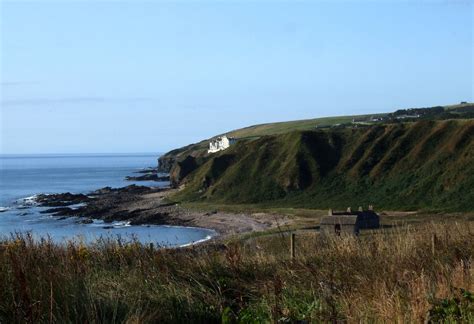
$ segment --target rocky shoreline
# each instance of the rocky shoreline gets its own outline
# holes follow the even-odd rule
[[[142,175],[137,176],[129,176],[125,177],[125,180],[130,181],[149,181],[166,182],[170,181],[170,176],[163,173],[159,173],[157,169],[155,168],[148,168],[143,170],[138,171],[134,172]]]
[[[79,217],[78,223],[91,223],[95,219],[99,219],[107,223],[118,221],[123,221],[133,225],[151,224],[156,225],[188,226],[212,229],[222,236],[255,231],[259,231],[286,224],[289,220],[282,216],[261,214],[230,213],[215,211],[210,212],[190,210],[176,203],[169,202],[166,198],[177,189],[151,187],[132,185],[122,188],[113,188],[107,187],[85,194],[62,193],[37,196],[36,201],[40,207],[49,207],[42,212],[62,219],[70,217]]]
[[[62,218],[67,217],[79,217],[83,218],[81,222],[92,222],[92,219],[100,219],[107,223],[115,221],[128,221],[132,225],[148,224],[165,225],[187,225],[183,222],[180,222],[172,217],[168,217],[173,213],[173,204],[159,202],[154,207],[152,213],[149,208],[130,208],[130,206],[140,200],[143,195],[164,193],[168,189],[133,185],[121,188],[112,188],[108,187],[102,188],[87,194],[80,194],[64,193],[45,195],[38,195],[37,202],[40,207],[52,207],[41,212]]]

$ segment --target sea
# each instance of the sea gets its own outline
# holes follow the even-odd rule
[[[170,184],[166,182],[142,181],[137,182],[124,180],[126,176],[137,175],[135,172],[157,165],[158,154],[86,154],[50,155],[0,155],[0,239],[9,238],[19,234],[24,235],[28,233],[32,235],[34,239],[49,238],[58,243],[66,243],[70,241],[80,241],[86,243],[92,243],[98,240],[119,240],[123,242],[138,241],[144,244],[154,243],[158,246],[175,247],[188,245],[202,242],[211,238],[216,234],[213,230],[201,228],[173,226],[143,225],[133,226],[126,222],[115,222],[111,224],[105,224],[100,220],[95,220],[89,224],[81,224],[78,218],[74,217],[63,219],[39,212],[48,208],[36,206],[35,197],[39,194],[47,194],[68,192],[75,193],[87,193],[103,187],[110,187],[117,188],[133,184],[157,187],[164,187]]]

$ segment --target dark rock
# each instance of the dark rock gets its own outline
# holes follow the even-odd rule
[[[116,188],[106,187],[99,189],[95,191],[90,194],[92,196],[102,196],[110,194],[131,193],[144,193],[155,190],[151,188],[146,186],[138,186],[134,184],[128,186],[120,188]]]
[[[89,202],[90,198],[83,194],[73,194],[68,192],[66,193],[54,194],[46,195],[42,194],[38,195],[36,200],[39,206],[52,207],[60,207]]]
[[[157,171],[160,172],[165,173],[169,173],[171,170],[176,161],[176,157],[173,155],[164,155],[158,159],[158,166]]]
[[[158,172],[157,168],[150,168],[152,167],[141,170],[137,171],[136,171],[133,173],[145,174],[152,173],[156,173],[154,174],[158,173]]]
[[[54,216],[73,216],[77,215],[77,210],[72,209],[68,207],[60,207],[58,208],[52,208],[39,212],[42,214],[51,214]]]
[[[178,187],[180,182],[189,174],[193,171],[198,167],[198,164],[195,157],[188,155],[187,157],[180,161],[174,164],[170,172],[170,181],[172,186],[174,187]]]
[[[127,193],[131,194],[131,193],[135,194],[151,192],[154,191],[152,188],[145,186],[139,186],[132,184],[134,185],[132,185],[117,189],[116,192],[123,193]]]
[[[140,213],[136,213],[133,218],[133,220],[129,223],[132,225],[152,224],[162,225],[169,224],[169,218],[170,214],[167,212],[156,212],[152,214]]]
[[[143,186],[131,185],[123,188],[112,188],[108,187],[97,190],[90,194],[81,196],[81,198],[88,201],[83,205],[74,209],[72,208],[76,206],[55,206],[63,202],[63,199],[76,200],[76,196],[69,193],[46,196],[40,200],[44,207],[51,205],[55,207],[42,211],[42,213],[50,214],[60,217],[66,217],[77,216],[83,218],[78,222],[85,223],[90,223],[94,219],[100,219],[107,223],[115,221],[128,221],[134,225],[141,224],[161,224],[178,225],[179,220],[175,220],[171,215],[176,212],[173,204],[158,205],[159,210],[142,208],[140,209],[129,208],[146,194],[160,192],[167,189],[150,187]],[[87,197],[92,196],[93,198]]]
[[[99,189],[94,191],[94,192],[91,193],[91,195],[101,195],[109,193],[114,191],[114,189],[110,187],[106,187]]]
[[[158,176],[158,174],[154,173],[149,173],[141,176],[127,176],[125,179],[128,181],[158,181],[162,182],[169,181],[171,177],[167,176]]]

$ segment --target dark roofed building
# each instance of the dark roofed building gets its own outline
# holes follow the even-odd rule
[[[373,210],[372,206],[369,206],[369,210],[364,210],[360,207],[358,211],[352,211],[350,207],[344,212],[334,212],[331,208],[329,211],[328,216],[323,217],[320,223],[320,231],[324,233],[332,233],[339,235],[342,233],[353,234],[358,235],[361,229],[372,229],[380,227],[380,220],[378,215]]]

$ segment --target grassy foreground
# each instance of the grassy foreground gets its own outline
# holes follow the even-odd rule
[[[241,322],[245,323],[306,321],[310,322],[347,321],[372,321],[423,322],[427,320],[472,322],[474,318],[474,286],[472,265],[474,254],[474,224],[470,222],[451,222],[402,227],[363,235],[359,237],[323,237],[315,232],[299,233],[296,238],[296,257],[293,261],[289,255],[289,237],[281,234],[232,240],[224,244],[218,242],[184,249],[155,249],[137,244],[124,245],[105,241],[87,247],[76,242],[61,246],[46,240],[35,242],[28,236],[18,236],[0,243],[0,323],[32,322],[126,322],[130,323],[167,322]],[[436,235],[434,255],[432,248],[433,235]]]

